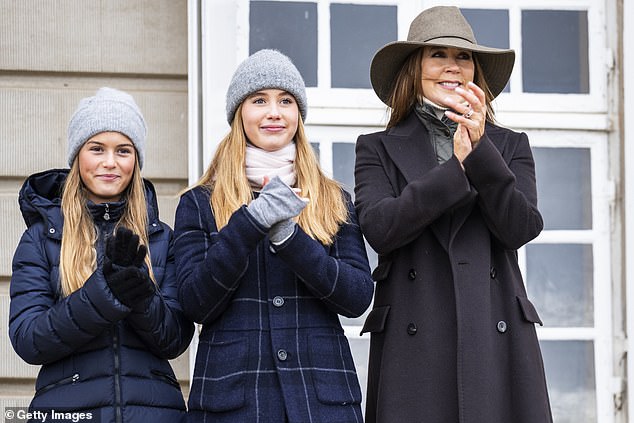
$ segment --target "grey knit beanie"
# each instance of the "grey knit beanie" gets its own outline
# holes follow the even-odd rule
[[[226,98],[226,105],[227,121],[231,125],[237,108],[247,96],[255,92],[265,89],[280,89],[291,93],[297,102],[302,119],[306,121],[307,103],[304,80],[297,69],[288,57],[276,50],[264,49],[256,52],[243,61],[236,70],[229,85]]]
[[[78,107],[70,120],[68,128],[68,165],[72,166],[74,159],[85,142],[94,135],[103,132],[118,132],[128,137],[132,142],[137,152],[140,168],[143,167],[147,129],[142,113],[132,97],[127,93],[112,88],[102,87],[97,92],[95,96],[83,98],[79,103]]]

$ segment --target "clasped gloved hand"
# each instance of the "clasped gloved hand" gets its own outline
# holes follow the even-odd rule
[[[256,221],[268,230],[277,223],[297,216],[307,206],[307,201],[299,197],[292,188],[285,184],[280,178],[276,176],[265,185],[257,198],[252,201],[247,207],[247,211],[253,216]]]
[[[136,311],[144,311],[148,301],[155,293],[155,285],[148,275],[147,270],[143,267],[148,248],[139,243],[139,237],[130,230],[121,226],[114,235],[107,239],[105,249],[105,254],[103,268],[103,274],[110,289],[116,298],[124,305]]]

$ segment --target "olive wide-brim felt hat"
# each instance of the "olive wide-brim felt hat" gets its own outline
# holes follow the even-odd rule
[[[474,52],[481,67],[489,89],[495,98],[505,87],[510,77],[514,65],[515,53],[513,49],[500,49],[478,45],[471,27],[458,8],[453,6],[436,6],[423,11],[412,21],[406,41],[398,41],[389,43],[377,51],[372,60],[370,68],[370,80],[374,90],[383,103],[390,106],[390,96],[396,76],[402,66],[409,55],[416,50],[424,46],[432,46],[453,47]]]

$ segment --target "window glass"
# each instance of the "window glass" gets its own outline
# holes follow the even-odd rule
[[[508,10],[492,9],[461,9],[461,11],[471,26],[477,41],[481,45],[505,49],[509,49],[509,15]],[[508,93],[509,89],[509,83],[503,91]]]
[[[592,246],[587,244],[538,244],[534,243],[526,246],[526,259],[527,267],[526,274],[528,295],[534,303],[542,320],[547,327],[592,327],[594,323],[593,267],[593,255]]]
[[[587,11],[549,10],[523,10],[522,15],[522,53],[523,91],[537,93],[577,93],[584,94],[589,93],[588,32]]]
[[[311,142],[311,146],[316,157],[318,162],[320,161],[320,144],[316,142]]]
[[[330,5],[331,53],[331,84],[333,88],[371,88],[369,73],[370,62],[375,52],[383,45],[397,39],[397,6],[389,6],[339,4],[335,3]]]
[[[366,333],[361,337],[356,336],[354,337],[348,337],[349,344],[351,349],[360,386],[363,394],[362,397],[362,409],[365,410],[365,394],[367,386],[367,382],[369,339],[368,340],[370,334]]]
[[[538,206],[544,219],[544,228],[561,230],[592,229],[592,214],[590,149],[586,148],[534,148],[533,150],[536,166],[536,173],[538,193]]]
[[[354,174],[355,152],[355,143],[350,143],[334,142],[332,154],[333,162],[333,177],[342,184],[345,190],[349,192],[354,197]]]
[[[594,354],[592,341],[541,341],[541,348],[547,377],[547,381],[554,422],[561,423],[597,422]]]
[[[249,55],[261,49],[268,48],[276,49],[289,56],[302,75],[307,87],[316,87],[318,82],[317,75],[317,4],[305,2],[251,1],[250,5],[249,26]]]

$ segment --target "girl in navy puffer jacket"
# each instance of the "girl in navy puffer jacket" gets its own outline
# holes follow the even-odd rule
[[[102,87],[95,96],[83,99],[69,124],[69,170],[50,170],[30,176],[20,191],[19,203],[27,228],[15,252],[10,290],[11,299],[9,331],[13,348],[28,363],[42,365],[36,384],[36,392],[31,404],[31,410],[72,412],[69,416],[101,422],[180,422],[185,412],[183,396],[168,360],[177,357],[187,348],[193,333],[193,325],[184,315],[178,303],[172,248],[172,230],[159,219],[154,186],[141,178],[146,131],[145,122],[132,97],[118,90]]]

